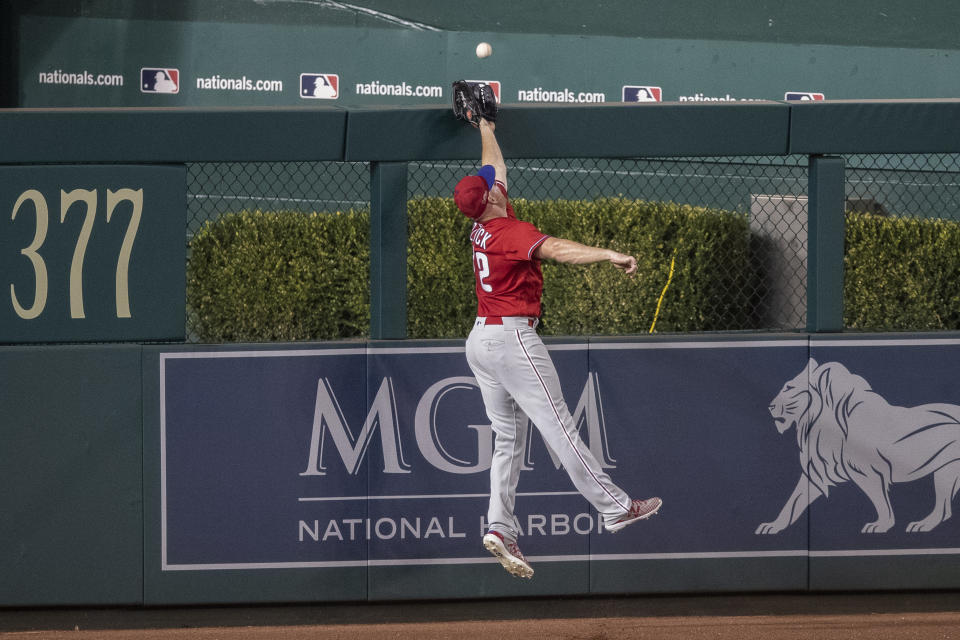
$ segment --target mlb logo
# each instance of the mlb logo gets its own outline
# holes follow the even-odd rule
[[[304,73],[300,75],[300,97],[304,99],[337,99],[339,96],[339,77],[337,74],[309,73]]]
[[[786,92],[784,99],[788,101],[792,100],[803,101],[820,101],[824,100],[824,93],[806,92]]]
[[[622,86],[622,102],[661,102],[662,94],[661,87],[653,86]]]
[[[141,68],[140,79],[140,91],[146,93],[152,93],[175,94],[179,92],[179,70],[174,68]]]
[[[497,103],[501,103],[501,85],[500,81],[488,80],[467,80],[468,83],[482,83],[490,86],[495,96]]]

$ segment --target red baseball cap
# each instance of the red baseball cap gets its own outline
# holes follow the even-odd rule
[[[476,174],[462,178],[457,184],[454,190],[454,200],[459,210],[467,217],[473,219],[479,218],[486,209],[490,190],[493,186],[495,181],[495,168],[491,165],[484,165]]]

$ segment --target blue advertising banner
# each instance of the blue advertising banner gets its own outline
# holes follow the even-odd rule
[[[404,347],[323,350],[174,352],[160,354],[161,399],[162,569],[191,570],[450,564],[490,562],[480,543],[484,528],[493,438],[479,392],[460,347]],[[531,561],[804,556],[807,548],[806,526],[795,526],[774,536],[757,534],[758,526],[777,512],[797,478],[784,470],[798,458],[792,441],[779,437],[767,405],[782,383],[803,367],[809,353],[805,339],[755,342],[558,344],[551,347],[567,403],[586,442],[616,483],[636,497],[663,496],[663,514],[614,536],[604,530],[599,516],[573,487],[559,463],[532,428],[519,487],[517,513],[522,525],[522,545]]]
[[[339,597],[314,576],[285,591],[289,570],[319,569],[345,586],[342,598],[473,597],[508,593],[629,592],[867,588],[955,588],[960,582],[955,564],[959,523],[950,517],[960,474],[960,403],[954,373],[960,339],[769,339],[694,341],[629,341],[614,339],[549,344],[566,402],[584,440],[613,480],[634,497],[661,496],[665,504],[657,516],[613,536],[573,484],[534,428],[526,442],[516,508],[524,553],[537,570],[535,584],[512,581],[482,548],[494,436],[460,344],[405,343],[313,348],[188,350],[159,348],[159,562],[149,569],[151,597],[158,602],[177,601],[178,576],[204,574],[203,584],[228,594],[230,570],[255,570],[286,598]],[[469,585],[456,578],[460,566],[479,567]]]

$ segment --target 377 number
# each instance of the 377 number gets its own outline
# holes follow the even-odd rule
[[[18,215],[28,202],[32,203],[35,216],[35,230],[32,242],[19,251],[32,265],[34,274],[33,300],[29,306],[23,306],[14,285],[10,284],[10,294],[13,307],[19,317],[27,320],[37,318],[46,306],[48,290],[48,276],[47,267],[41,253],[49,226],[49,211],[47,201],[39,191],[32,189],[22,192],[12,208],[11,220],[16,220]],[[87,247],[94,225],[98,199],[96,190],[77,189],[67,192],[60,189],[60,223],[64,222],[72,206],[77,203],[85,205],[83,222],[76,242],[71,263],[69,277],[70,318],[85,318],[83,291],[83,265]],[[131,253],[142,215],[144,197],[142,189],[121,188],[115,191],[106,189],[106,222],[110,223],[112,215],[120,203],[129,201],[132,205],[132,214],[123,239],[118,257],[115,275],[116,313],[117,318],[131,318],[128,279]]]

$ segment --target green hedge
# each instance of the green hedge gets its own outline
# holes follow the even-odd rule
[[[749,267],[749,233],[745,216],[723,211],[671,204],[610,198],[590,202],[513,200],[519,218],[531,221],[546,233],[633,254],[639,262],[638,276],[629,279],[608,264],[577,266],[544,263],[545,282],[542,332],[546,335],[622,334],[649,332],[674,259],[676,265],[655,326],[658,331],[694,331],[749,328],[747,293],[755,289]],[[368,214],[361,212],[305,215],[297,212],[255,212],[232,213],[206,225],[191,241],[188,269],[188,300],[193,338],[209,342],[338,339],[367,336],[369,331],[369,279]],[[469,330],[476,312],[469,240],[470,222],[457,212],[450,198],[420,198],[409,202],[408,335],[414,338],[463,337]]]
[[[203,227],[190,241],[187,274],[187,300],[190,330],[202,342],[255,341],[290,341],[363,337],[369,334],[369,213],[355,211],[307,215],[297,212],[243,212],[225,215]]]
[[[863,213],[848,213],[846,220],[845,276],[844,281],[845,324],[847,328],[880,331],[960,330],[960,224],[940,219],[902,218],[889,218]]]
[[[630,280],[607,264],[576,266],[544,263],[545,284],[542,332],[546,335],[627,334],[648,332],[673,259],[676,265],[655,326],[661,332],[755,329],[747,311],[755,306],[757,275],[751,271],[747,220],[740,214],[671,204],[610,198],[587,202],[514,200],[517,214],[550,234],[634,254],[639,262],[639,274]],[[243,212],[228,214],[208,224],[191,240],[187,290],[192,338],[202,341],[285,341],[359,338],[369,336],[369,214],[356,211],[306,215],[298,212]],[[960,330],[960,223],[934,219],[890,218],[860,213],[847,213],[844,294],[846,327],[877,331]],[[468,221],[456,211],[451,199],[427,198],[409,202],[408,335],[416,338],[463,337],[469,330],[475,311]]]

